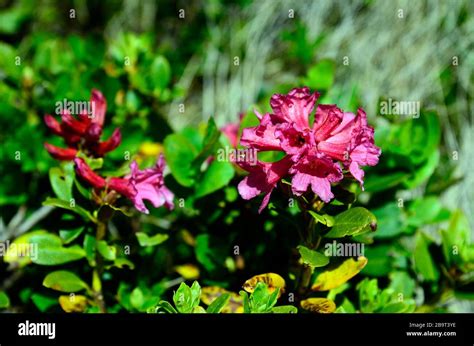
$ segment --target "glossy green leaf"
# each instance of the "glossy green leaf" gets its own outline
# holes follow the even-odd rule
[[[181,313],[191,313],[195,307],[199,306],[200,299],[201,289],[199,284],[195,281],[191,287],[190,287],[183,282],[179,287],[177,291],[173,294],[173,300],[177,310]]]
[[[116,259],[116,248],[113,246],[109,246],[105,240],[101,240],[96,242],[96,244],[98,252],[103,256],[106,260],[113,261]]]
[[[232,296],[228,293],[224,293],[219,296],[208,306],[207,311],[209,313],[220,313],[225,307],[229,301],[231,297]]]
[[[155,246],[160,244],[167,240],[169,238],[168,234],[163,234],[159,233],[152,236],[151,237],[147,234],[143,232],[137,232],[136,234],[138,241],[141,246]]]
[[[85,252],[80,246],[76,245],[71,247],[44,247],[46,246],[39,247],[38,254],[35,258],[32,258],[33,263],[44,265],[57,265],[79,260],[85,257]]]
[[[171,69],[170,65],[166,59],[162,56],[156,56],[153,60],[149,69],[148,74],[150,78],[151,85],[155,88],[157,88],[160,90],[164,89],[168,84],[171,78]]]
[[[46,205],[53,206],[65,209],[72,211],[76,213],[88,221],[92,221],[95,222],[95,219],[88,211],[81,207],[77,205],[73,204],[72,205],[70,201],[66,201],[55,198],[52,198],[48,197],[43,203],[43,205]]]
[[[341,213],[334,217],[334,225],[330,231],[324,236],[327,238],[340,238],[346,236],[355,236],[363,234],[370,231],[374,231],[376,227],[376,218],[371,212],[366,209],[362,207],[355,207]]]
[[[304,263],[309,265],[312,267],[321,267],[326,266],[329,262],[329,258],[327,257],[323,254],[317,251],[313,250],[310,249],[304,246],[301,245],[297,247],[297,248],[299,252]]]
[[[191,187],[195,182],[195,176],[198,170],[191,164],[197,155],[194,147],[182,134],[171,134],[166,137],[164,143],[164,149],[167,162],[173,176],[178,182],[180,184],[186,187]]]
[[[65,244],[69,244],[82,234],[85,229],[84,227],[80,227],[72,230],[61,230],[60,229],[59,234],[64,243]]]
[[[74,179],[73,163],[66,163],[59,167],[54,167],[49,170],[49,177],[52,188],[58,198],[65,201],[70,202],[72,198],[72,187]]]
[[[317,221],[320,223],[329,227],[332,227],[334,224],[334,219],[332,216],[325,214],[321,215],[313,211],[309,211],[310,215]]]
[[[234,169],[231,163],[225,162],[213,161],[204,173],[200,181],[197,182],[196,191],[196,197],[199,198],[214,192],[228,185],[234,175]]]
[[[178,313],[178,312],[169,302],[165,301],[160,301],[158,306],[163,310],[166,312],[171,313]]]
[[[48,274],[43,281],[43,286],[59,291],[64,292],[76,292],[80,291],[84,289],[88,289],[88,285],[83,281],[75,274],[68,271],[60,270]]]

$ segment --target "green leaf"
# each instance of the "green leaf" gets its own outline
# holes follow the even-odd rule
[[[97,241],[96,245],[99,252],[106,260],[113,261],[116,259],[116,248],[113,246],[109,246],[105,240],[99,240],[101,241]]]
[[[407,272],[403,271],[396,271],[389,274],[390,282],[389,288],[393,289],[396,294],[402,293],[404,298],[411,297],[415,293],[416,283]]]
[[[464,261],[469,262],[468,253],[468,249],[470,242],[471,233],[468,221],[466,217],[461,210],[456,210],[452,215],[447,230],[442,230],[441,232],[443,253],[447,263],[450,265],[456,264],[461,265]]]
[[[85,250],[86,257],[90,265],[94,267],[96,264],[95,256],[96,252],[96,238],[89,234],[86,234],[84,238],[84,242],[83,246],[84,252]]]
[[[326,266],[329,262],[329,258],[319,252],[310,249],[304,246],[301,245],[297,247],[297,248],[301,256],[304,263],[309,265],[314,268],[315,267],[321,267]]]
[[[81,259],[85,256],[85,252],[80,246],[76,245],[68,248],[62,247],[39,247],[38,254],[36,258],[32,258],[33,263],[41,265],[57,265],[66,263],[74,261]]]
[[[196,280],[191,288],[183,282],[179,287],[177,291],[174,293],[173,298],[174,303],[177,309],[181,313],[191,313],[195,307],[199,306],[200,299],[201,289]]]
[[[138,287],[136,287],[131,293],[130,298],[130,302],[133,307],[138,310],[140,310],[144,303],[144,296],[142,290]]]
[[[167,162],[170,168],[172,174],[179,184],[186,187],[191,187],[195,182],[195,177],[197,173],[197,169],[192,164],[193,161],[197,154],[193,145],[181,134],[171,134],[166,137],[164,141],[164,150]]]
[[[272,308],[272,312],[275,313],[287,314],[290,313],[297,313],[298,311],[298,310],[295,306],[289,305],[285,305],[281,306],[277,306]]]
[[[42,294],[37,293],[33,293],[35,294],[32,294],[31,299],[35,305],[41,312],[45,312],[50,308],[53,306],[58,305],[58,298]]]
[[[417,228],[423,225],[429,224],[436,220],[436,218],[442,210],[442,206],[440,201],[438,197],[432,196],[426,196],[423,198],[419,198],[413,201],[410,205],[408,209],[408,215],[407,222],[409,225]]]
[[[3,8],[0,14],[0,33],[9,35],[16,33],[20,29],[24,22],[28,20],[32,13],[29,8],[32,5],[25,2],[17,3],[14,6]]]
[[[213,117],[210,117],[207,124],[206,133],[202,142],[203,143],[202,148],[198,156],[194,159],[193,164],[196,168],[200,168],[201,164],[211,155],[215,152],[221,133],[218,129]]]
[[[324,236],[327,238],[340,238],[346,236],[355,236],[363,234],[371,230],[375,230],[376,224],[376,219],[374,215],[366,209],[362,207],[354,207],[335,216],[334,221],[334,225],[330,231]]]
[[[197,306],[193,308],[192,313],[206,313],[206,311],[203,307],[199,306]]]
[[[88,221],[96,222],[95,218],[88,212],[88,211],[81,207],[74,205],[72,207],[70,201],[66,201],[55,198],[48,197],[43,203],[43,205],[48,206],[53,206],[69,210],[74,212],[78,214]]]
[[[161,308],[165,311],[169,313],[178,313],[178,312],[169,302],[165,301],[160,301],[158,305]]]
[[[8,296],[5,292],[1,291],[0,292],[0,309],[4,309],[9,307],[10,305],[10,301]]]
[[[85,227],[81,227],[71,230],[60,230],[59,233],[60,236],[64,243],[64,244],[68,244],[75,240],[78,236],[82,234],[85,229]]]
[[[276,303],[280,292],[280,288],[276,288],[271,294],[266,284],[262,282],[258,282],[254,290],[250,296],[249,301],[249,305],[251,313],[266,313],[270,312]]]
[[[84,289],[89,289],[87,284],[80,279],[77,275],[71,272],[67,271],[60,270],[48,274],[43,281],[43,286],[59,291],[64,292],[76,292],[80,291]]]
[[[207,311],[209,313],[220,313],[225,307],[229,301],[231,297],[232,296],[228,293],[224,293],[219,296],[208,306]]]
[[[198,306],[200,302],[201,290],[201,288],[198,282],[196,281],[194,281],[191,287],[191,306],[194,308]]]
[[[15,240],[14,243],[18,245],[10,248],[5,255],[4,261],[10,263],[18,262],[24,265],[30,262],[42,265],[54,265],[61,264],[77,260],[83,258],[85,255],[84,251],[77,245],[69,248],[63,247],[61,239],[57,235],[49,233],[45,231],[36,231],[34,232],[26,233]],[[21,247],[27,249],[27,254],[20,254],[16,249]]]
[[[315,212],[310,210],[309,212],[312,217],[317,221],[320,223],[329,227],[332,227],[334,224],[334,218],[331,216],[327,214],[321,215]]]
[[[249,313],[251,312],[250,308],[250,304],[248,295],[246,291],[241,290],[240,292],[239,290],[239,295],[241,296],[243,305],[244,313]]]
[[[439,272],[433,259],[430,253],[429,246],[431,242],[424,233],[420,232],[417,234],[414,255],[414,264],[416,272],[426,281],[437,281],[439,278]]]
[[[428,180],[434,172],[438,166],[440,161],[440,154],[439,150],[434,150],[427,159],[422,166],[416,168],[408,178],[403,180],[403,184],[407,189],[413,189],[420,185],[424,182]]]
[[[158,56],[154,58],[154,59],[149,68],[148,74],[150,78],[151,85],[156,89],[163,90],[168,84],[171,78],[171,69],[170,65],[166,59],[162,56]]]
[[[213,161],[204,173],[202,179],[197,183],[196,190],[196,198],[199,198],[214,192],[228,185],[234,175],[234,169],[231,163],[225,162]]]
[[[136,234],[138,241],[141,246],[155,246],[160,244],[167,240],[169,238],[168,234],[163,234],[159,233],[152,236],[151,237],[147,234],[143,232],[137,232]]]
[[[72,163],[64,163],[61,168],[59,167],[54,167],[49,170],[49,177],[52,188],[58,198],[65,201],[70,202],[72,198],[72,187],[74,180],[74,171]]]
[[[127,267],[132,270],[136,267],[135,266],[134,263],[129,260],[125,258],[119,258],[121,257],[117,258],[116,258],[112,264],[108,264],[104,266],[107,269],[111,269],[109,268],[116,267],[122,269],[125,267]]]

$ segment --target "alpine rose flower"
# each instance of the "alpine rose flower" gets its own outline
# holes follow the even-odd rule
[[[103,156],[108,152],[113,150],[121,143],[121,134],[119,128],[115,129],[110,138],[104,141],[99,141],[102,133],[106,110],[106,100],[100,91],[93,89],[90,100],[94,114],[88,115],[86,112],[79,114],[77,118],[72,115],[66,110],[62,112],[61,117],[62,120],[60,124],[52,115],[46,114],[44,120],[47,127],[55,134],[62,137],[69,148],[63,148],[57,147],[48,143],[44,144],[46,149],[53,158],[60,160],[74,160],[79,149],[90,155],[97,157]]]
[[[170,210],[174,208],[173,200],[174,196],[172,192],[165,186],[163,172],[166,165],[163,155],[160,155],[155,166],[141,171],[135,161],[130,164],[131,173],[123,178],[113,177],[107,180],[95,173],[86,163],[82,158],[74,158],[76,172],[80,179],[97,189],[101,189],[105,188],[116,191],[119,194],[130,199],[133,203],[136,209],[148,215],[149,211],[143,201],[148,200],[156,209],[164,205]]]
[[[258,151],[283,151],[286,155],[280,161],[271,163],[258,161],[255,165],[245,162],[236,163],[250,174],[238,185],[239,194],[245,199],[250,199],[260,194],[266,193],[258,212],[260,212],[267,206],[272,191],[283,177],[292,176],[292,193],[298,196],[303,194],[310,188],[322,201],[327,202],[334,198],[330,185],[342,180],[345,172],[349,173],[363,186],[364,172],[362,166],[373,166],[377,164],[382,150],[374,145],[374,129],[367,124],[366,112],[359,108],[356,114],[344,112],[335,105],[318,105],[314,117],[314,124],[310,125],[310,118],[320,93],[311,94],[308,87],[292,89],[287,95],[274,94],[270,102],[273,112],[262,115],[255,112],[260,122],[258,126],[244,129],[239,144]]]

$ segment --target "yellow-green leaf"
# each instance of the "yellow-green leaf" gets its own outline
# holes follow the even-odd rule
[[[174,267],[174,270],[179,274],[185,279],[187,280],[191,280],[198,279],[200,275],[200,273],[199,269],[196,265],[190,264],[182,264],[184,265],[179,265]]]
[[[72,294],[68,296],[67,295],[63,295],[59,297],[59,303],[62,308],[65,312],[72,313],[74,313],[83,312],[86,308],[88,304],[88,300],[85,296]]]
[[[350,258],[341,263],[340,265],[332,269],[327,270],[318,275],[316,279],[311,288],[312,290],[317,291],[326,291],[340,286],[349,280],[357,274],[364,268],[367,263],[367,258],[361,256],[356,260]]]
[[[270,293],[272,293],[276,288],[280,288],[279,296],[284,292],[286,284],[284,279],[280,275],[273,273],[267,273],[254,276],[245,282],[242,287],[249,293],[252,293],[257,285],[257,283],[261,282],[265,283],[268,287]]]
[[[375,231],[377,225],[375,216],[371,212],[366,209],[362,207],[354,207],[343,212],[334,217],[334,223],[332,229],[324,236],[327,238],[340,238],[346,236],[355,236],[363,234],[370,231]]]
[[[88,288],[88,285],[84,282],[75,274],[68,271],[60,270],[48,274],[44,279],[43,284],[45,287],[64,292],[76,292]]]
[[[336,307],[335,303],[331,300],[324,298],[310,298],[305,300],[301,301],[301,307],[306,310],[317,313],[331,313],[335,311]]]

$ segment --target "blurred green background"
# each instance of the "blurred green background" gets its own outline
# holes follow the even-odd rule
[[[166,135],[205,122],[212,115],[219,126],[238,121],[239,112],[269,111],[269,96],[303,85],[322,92],[322,103],[337,103],[343,110],[352,111],[363,106],[376,130],[376,144],[382,148],[381,164],[367,172],[366,189],[358,201],[375,213],[379,222],[378,231],[367,241],[366,254],[370,261],[356,284],[344,288],[341,298],[351,300],[358,311],[379,311],[400,293],[416,302],[418,311],[462,312],[474,310],[474,249],[471,243],[474,223],[474,140],[474,1],[281,1],[264,0],[152,1],[145,0],[93,1],[0,0],[0,204],[1,208],[0,241],[11,240],[32,229],[54,229],[54,210],[41,204],[50,193],[48,170],[57,164],[43,148],[43,141],[60,144],[44,127],[42,116],[53,111],[57,100],[88,100],[92,87],[103,91],[108,103],[107,119],[109,135],[114,126],[121,126],[124,142],[110,157],[120,163],[124,150],[143,158],[157,154]],[[202,282],[236,290],[244,280],[260,272],[287,271],[292,222],[284,223],[275,212],[259,218],[249,204],[236,197],[236,179],[228,187],[213,194],[206,200],[164,218],[162,210],[141,221],[143,229],[157,227],[177,232],[157,253],[150,248],[137,251],[135,272],[110,276],[110,296],[118,296],[116,310],[143,311],[147,303],[129,303],[138,288],[145,302],[163,295],[176,279],[176,265],[189,263],[199,269]],[[53,311],[55,299],[40,285],[44,272],[37,268],[13,269],[1,264],[2,290],[22,289],[9,297],[17,311]],[[418,118],[394,114],[379,114],[382,100],[418,101],[422,108]],[[243,267],[227,254],[234,243],[242,247]],[[375,300],[380,290],[388,290],[383,302]],[[177,188],[177,195],[186,197],[189,191]],[[38,285],[34,286],[28,278],[37,278]],[[151,274],[147,268],[151,264],[156,269]],[[124,232],[117,226],[117,238]]]

